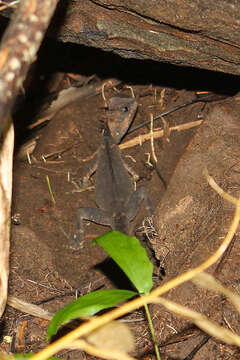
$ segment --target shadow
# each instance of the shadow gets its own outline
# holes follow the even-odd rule
[[[132,284],[128,278],[124,273],[118,266],[111,258],[107,258],[102,262],[96,265],[94,268],[101,271],[113,284],[117,289],[121,289],[128,290],[136,291]]]

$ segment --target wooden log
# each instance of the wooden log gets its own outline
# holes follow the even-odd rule
[[[162,62],[167,62],[178,65],[195,67],[234,74],[240,74],[240,9],[238,0],[218,0],[203,0],[199,2],[188,0],[115,0],[73,1],[61,2],[51,28],[51,35],[64,42],[71,42],[99,48],[116,53],[125,58],[146,59]]]
[[[160,62],[167,62],[182,66],[188,66],[234,74],[240,74],[240,9],[238,0],[204,0],[200,1],[182,0],[93,0],[78,1],[70,0],[60,2],[48,35],[62,42],[70,42],[98,48],[116,53],[125,58],[148,59]],[[1,15],[10,16],[11,9],[2,10]]]
[[[31,63],[33,62],[55,8],[58,0],[50,0],[43,2],[38,2],[35,0],[22,0],[11,21],[1,41],[0,52],[0,266],[1,270],[0,277],[0,318],[3,313],[6,304],[7,298],[9,263],[9,240],[11,199],[12,185],[12,164],[14,137],[12,123],[10,115],[11,108],[21,87]]]

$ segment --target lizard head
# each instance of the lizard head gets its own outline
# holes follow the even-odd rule
[[[137,101],[133,98],[124,98],[114,97],[109,100],[108,107],[108,118],[107,122],[111,135],[114,140],[117,145],[126,133],[132,122],[134,118],[137,108]]]

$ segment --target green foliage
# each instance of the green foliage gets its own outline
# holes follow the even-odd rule
[[[134,237],[130,237],[121,233],[117,231],[111,231],[98,238],[94,241],[98,243],[112,258],[118,265],[130,280],[136,288],[140,294],[148,294],[151,289],[153,285],[152,281],[153,265],[149,260],[147,256],[146,251],[141,245],[138,239]]]
[[[55,334],[61,325],[75,318],[91,316],[104,309],[112,307],[118,304],[123,301],[133,297],[137,295],[135,292],[126,290],[98,290],[91,293],[85,295],[81,297],[59,310],[54,316],[49,325],[47,333],[47,341],[53,335]]]
[[[148,294],[152,287],[152,280],[153,266],[147,257],[145,249],[141,245],[139,240],[134,237],[130,237],[117,231],[112,231],[96,239],[94,242],[100,245],[113,259],[127,276],[140,294]],[[112,307],[120,303],[137,295],[137,293],[133,291],[123,290],[99,290],[85,295],[74,301],[58,311],[54,316],[48,327],[47,338],[48,339],[57,332],[61,325],[75,318],[90,316],[95,314],[101,310]]]

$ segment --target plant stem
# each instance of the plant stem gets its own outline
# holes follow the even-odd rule
[[[151,333],[154,346],[155,353],[157,358],[157,360],[161,360],[161,359],[158,347],[156,340],[155,332],[154,329],[151,317],[148,306],[147,304],[144,304],[144,306],[147,318],[149,325],[150,331]]]

